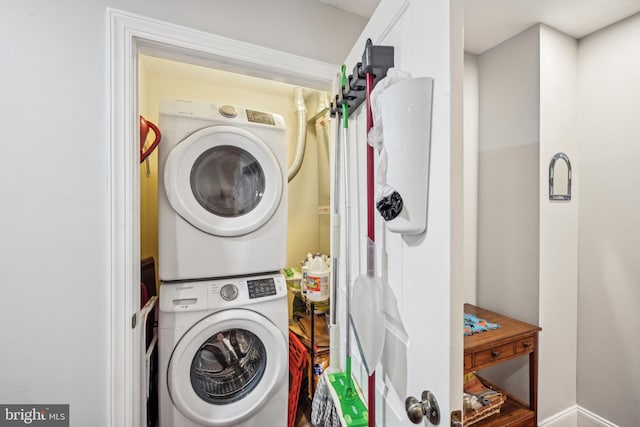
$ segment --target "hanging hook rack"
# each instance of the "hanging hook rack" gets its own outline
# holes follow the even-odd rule
[[[385,77],[389,68],[394,66],[394,46],[381,46],[373,45],[371,39],[367,39],[361,62],[359,62],[354,66],[352,74],[348,75],[346,85],[342,86],[331,104],[331,116],[343,115],[341,107],[345,102],[348,106],[349,116],[362,104],[366,98],[366,74],[370,73],[374,75],[374,88],[376,83]]]

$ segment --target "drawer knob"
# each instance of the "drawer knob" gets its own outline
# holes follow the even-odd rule
[[[494,358],[499,358],[500,356],[500,352],[496,350],[493,350],[492,353],[491,353]]]
[[[531,347],[531,343],[527,341],[528,342],[524,342],[523,344],[524,348],[528,349],[529,348]]]

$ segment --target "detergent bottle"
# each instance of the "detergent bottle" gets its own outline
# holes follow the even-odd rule
[[[318,253],[307,266],[306,291],[306,297],[313,302],[326,301],[329,297],[329,281],[330,271],[328,266]]]

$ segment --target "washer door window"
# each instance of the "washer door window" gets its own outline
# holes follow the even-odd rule
[[[167,379],[169,393],[176,408],[186,417],[200,425],[219,427],[234,426],[253,416],[268,401],[274,389],[285,382],[288,358],[286,339],[281,331],[265,317],[253,311],[242,309],[231,309],[216,313],[202,320],[188,330],[175,347],[168,366]]]
[[[207,233],[224,237],[229,237],[247,234],[259,228],[269,220],[275,212],[281,200],[283,185],[282,173],[278,161],[266,144],[255,135],[243,129],[230,126],[213,126],[195,132],[177,145],[169,154],[166,164],[164,181],[166,194],[173,209],[192,225]]]
[[[255,388],[263,377],[267,360],[266,349],[258,337],[247,330],[236,328],[220,332],[208,339],[200,348],[193,359],[190,374],[192,387],[198,396],[208,403],[224,405],[237,401],[243,398]]]

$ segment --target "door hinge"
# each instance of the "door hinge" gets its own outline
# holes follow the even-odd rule
[[[451,427],[462,427],[462,411],[460,410],[456,410],[451,412]]]

